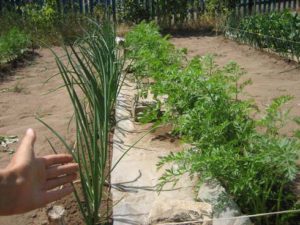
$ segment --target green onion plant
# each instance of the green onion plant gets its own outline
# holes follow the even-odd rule
[[[61,140],[64,145],[73,156],[75,161],[79,164],[79,170],[81,182],[81,190],[75,188],[75,195],[78,202],[80,210],[87,225],[101,224],[99,210],[103,198],[105,194],[104,186],[108,182],[109,172],[108,163],[109,157],[109,143],[110,133],[113,128],[113,122],[112,118],[117,96],[123,81],[122,71],[124,59],[121,52],[115,40],[116,36],[114,25],[109,22],[104,22],[100,24],[94,21],[90,21],[89,28],[85,32],[84,37],[78,40],[74,45],[64,48],[67,60],[67,63],[55,54],[56,62],[74,108],[74,119],[76,126],[76,142],[75,147],[67,144],[65,139],[57,132],[43,121],[40,121],[46,126]]]

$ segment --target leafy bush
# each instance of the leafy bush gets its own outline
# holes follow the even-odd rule
[[[180,24],[184,23],[187,18],[189,14],[189,10],[190,6],[195,2],[191,2],[184,0],[172,0],[168,1],[162,0],[158,0],[157,7],[157,13],[160,18],[161,18],[160,23],[164,26],[171,26],[173,17],[174,17],[174,24]]]
[[[248,43],[256,47],[261,48],[266,48],[271,49],[285,57],[291,56],[296,58],[300,63],[300,16],[296,13],[292,13],[288,11],[282,12],[276,12],[269,14],[260,14],[243,18],[237,23],[229,21],[227,29],[227,35],[236,39],[243,42]],[[236,18],[232,19],[236,21]]]
[[[118,13],[120,14],[120,18],[122,21],[126,21],[128,23],[138,23],[144,20],[148,20],[150,18],[150,14],[149,10],[145,7],[144,3],[138,0],[129,0],[124,2],[118,2]]]
[[[57,4],[55,0],[46,0],[42,2],[42,4],[34,2],[29,2],[21,6],[20,9],[22,13],[22,16],[25,20],[26,26],[29,30],[33,37],[35,42],[41,41],[40,40],[43,35],[51,35],[51,33],[56,33],[56,31],[54,27],[59,25],[59,14],[57,10],[56,5]]]
[[[77,38],[83,34],[83,30],[82,27],[88,27],[87,17],[82,14],[78,14],[76,10],[76,4],[72,5],[72,10],[70,9],[68,4],[65,8],[65,12],[61,14],[60,9],[57,5],[58,1],[54,0],[45,0],[43,1],[22,1],[22,4],[18,8],[10,7],[3,7],[0,16],[0,35],[8,32],[12,27],[16,27],[28,34],[30,34],[33,46],[47,45],[59,45],[64,41],[72,44]]]
[[[0,62],[3,61],[10,61],[19,56],[23,54],[23,53],[29,46],[31,42],[30,40],[30,36],[16,27],[12,27],[6,34],[2,34],[0,37]]]
[[[156,19],[160,26],[166,28],[170,28],[173,26],[182,25],[189,20],[189,17],[194,19],[193,13],[199,14],[199,12],[215,16],[222,13],[226,13],[230,11],[236,7],[237,0],[224,0],[220,1],[214,0],[201,1],[197,0],[189,0],[191,1],[183,0],[164,0],[150,1],[130,0],[123,2],[119,2],[118,7],[118,11],[120,15],[120,19],[126,22],[138,23],[144,20]]]
[[[43,4],[33,3],[35,2],[30,2],[20,7],[22,14],[36,27],[42,27],[47,28],[51,27],[56,20],[58,15],[58,13],[56,9],[56,1],[54,0],[47,0],[43,1]]]
[[[295,179],[298,169],[296,162],[299,151],[300,144],[297,139],[279,135],[281,129],[289,117],[288,112],[280,109],[292,97],[284,96],[275,99],[266,110],[266,114],[261,120],[254,120],[251,115],[255,112],[257,107],[250,101],[242,101],[239,97],[245,85],[250,84],[249,79],[241,83],[240,78],[243,74],[237,64],[232,62],[222,68],[218,67],[211,56],[196,57],[189,61],[185,61],[185,57],[168,42],[166,38],[161,37],[155,25],[142,23],[129,33],[126,40],[128,51],[127,56],[133,60],[133,72],[136,77],[151,77],[156,81],[152,85],[145,87],[151,90],[155,96],[167,96],[166,100],[162,102],[157,98],[158,106],[164,105],[165,112],[159,121],[173,124],[173,133],[180,136],[195,147],[178,153],[174,153],[162,158],[158,166],[170,163],[176,163],[176,166],[171,166],[161,178],[161,187],[168,182],[175,182],[182,173],[199,174],[201,181],[218,179],[230,195],[241,207],[244,213],[252,214],[278,211],[295,207],[296,199],[290,189],[291,182]],[[279,216],[273,217],[256,218],[256,224],[292,224],[291,216]],[[145,116],[150,121],[154,119],[153,115],[157,115],[157,107],[152,107],[156,112],[149,110]]]
[[[235,9],[237,3],[241,3],[240,2],[239,0],[207,0],[206,3],[206,10],[210,13],[218,14],[223,13],[229,12]]]
[[[161,27],[166,28],[170,28],[174,25],[175,26],[184,24],[189,18],[189,16],[194,19],[194,15],[192,15],[192,12],[203,12],[204,7],[203,5],[204,3],[198,0],[193,0],[189,1],[185,0],[166,0],[148,1],[132,0],[123,2],[119,2],[118,6],[118,10],[120,18],[124,22],[129,22],[138,23],[144,20],[148,21],[151,20],[156,20]],[[213,3],[214,5],[218,3]]]

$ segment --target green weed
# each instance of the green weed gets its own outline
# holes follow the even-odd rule
[[[13,86],[13,88],[9,89],[13,92],[18,93],[25,93],[26,91],[25,92],[25,87],[21,84],[19,82],[17,83]]]

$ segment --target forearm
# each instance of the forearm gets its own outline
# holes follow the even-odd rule
[[[16,192],[16,175],[14,175],[13,171],[12,171],[8,169],[0,169],[0,215],[9,215],[13,214],[14,203],[17,201],[18,196]]]

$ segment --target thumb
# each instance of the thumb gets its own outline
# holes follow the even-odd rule
[[[34,144],[36,139],[36,135],[34,130],[30,128],[26,131],[26,132],[16,153],[14,157],[15,158],[23,160],[30,160],[34,157],[34,153],[33,148],[34,150]]]

